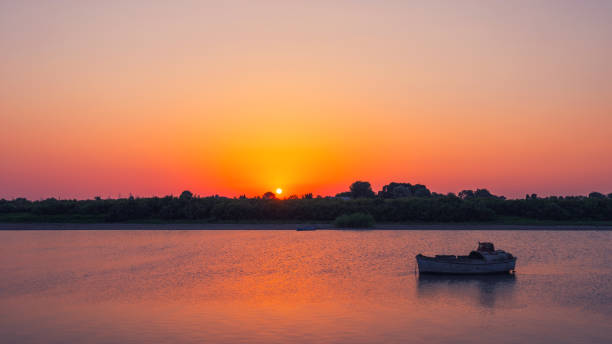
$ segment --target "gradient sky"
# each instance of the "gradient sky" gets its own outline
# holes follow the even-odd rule
[[[438,192],[456,192],[466,188],[485,187],[495,193],[517,198],[533,192],[543,195],[612,192],[612,1],[160,1],[0,1],[0,198],[81,198],[177,194],[186,188],[199,195],[258,195],[281,186],[287,194],[335,194],[357,179],[372,181],[375,191],[390,181],[421,183]]]

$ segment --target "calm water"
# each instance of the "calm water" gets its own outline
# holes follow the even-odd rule
[[[28,343],[160,343],[358,343],[515,342],[612,343],[612,252],[610,248],[612,232],[534,231],[324,231],[306,232],[283,231],[0,231],[0,341]],[[518,256],[516,276],[447,278],[415,276],[415,254],[465,253],[474,248],[478,240],[488,240]]]

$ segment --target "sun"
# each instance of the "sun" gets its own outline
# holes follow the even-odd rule
[[[277,188],[276,190],[276,194],[280,195],[281,193],[282,195],[283,190],[281,188]]]

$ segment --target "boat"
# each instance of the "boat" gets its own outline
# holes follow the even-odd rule
[[[511,254],[502,250],[496,250],[492,242],[479,242],[477,250],[471,251],[469,255],[465,256],[445,255],[437,255],[434,257],[425,256],[419,253],[416,257],[419,273],[424,274],[484,274],[505,273],[514,272],[516,262],[517,258]]]
[[[312,231],[317,230],[317,227],[315,226],[303,226],[301,227],[297,227],[296,231]]]

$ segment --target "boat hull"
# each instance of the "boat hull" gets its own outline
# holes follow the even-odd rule
[[[502,261],[488,262],[479,259],[449,260],[438,259],[424,256],[418,256],[416,257],[419,273],[428,274],[490,274],[509,273],[515,269],[516,257]]]

